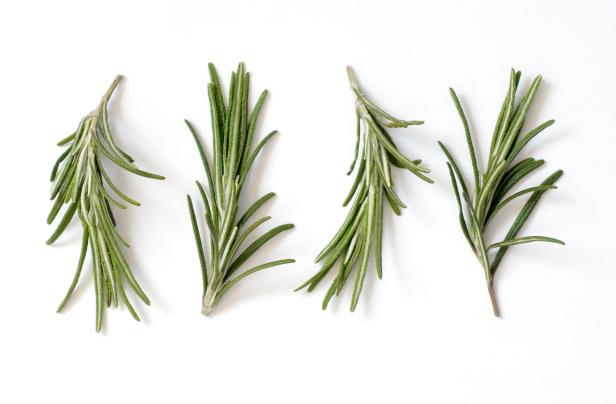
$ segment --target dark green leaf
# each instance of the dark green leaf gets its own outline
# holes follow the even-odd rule
[[[530,215],[535,208],[538,202],[546,190],[538,190],[533,193],[518,215],[504,239],[505,241],[510,240],[515,238]],[[508,248],[507,246],[503,246],[498,251],[491,264],[491,271],[493,275],[498,268]],[[540,186],[551,186],[562,176],[563,172],[562,170],[558,170],[548,177]]]

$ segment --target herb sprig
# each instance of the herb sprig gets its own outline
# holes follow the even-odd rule
[[[545,192],[556,188],[555,183],[563,174],[563,170],[558,170],[546,178],[541,184],[508,194],[520,181],[544,164],[544,160],[538,160],[527,158],[514,163],[522,150],[532,139],[556,121],[550,119],[522,135],[522,128],[541,81],[540,75],[535,78],[527,91],[516,104],[516,98],[521,72],[512,69],[507,93],[499,114],[492,138],[487,166],[482,173],[479,168],[468,122],[455,91],[450,88],[450,93],[463,125],[472,165],[474,188],[469,188],[453,156],[441,141],[439,144],[448,161],[447,165],[459,211],[459,222],[464,235],[483,268],[495,317],[500,315],[493,284],[494,276],[505,254],[510,246],[538,241],[565,244],[561,240],[543,236],[517,236],[520,230]],[[488,227],[498,212],[510,202],[527,194],[531,194],[503,240],[492,244],[487,244],[485,237]],[[491,259],[489,250],[498,250]]]
[[[107,105],[122,76],[117,76],[96,108],[81,120],[76,131],[58,143],[59,146],[69,146],[59,157],[53,167],[50,180],[52,181],[51,199],[55,201],[47,219],[48,225],[53,222],[64,204],[68,206],[56,229],[47,241],[49,245],[55,242],[66,229],[76,213],[81,222],[83,229],[81,250],[76,271],[72,282],[57,311],[62,311],[72,294],[79,280],[88,250],[91,249],[93,260],[93,273],[96,302],[96,332],[101,331],[104,307],[117,306],[120,298],[133,316],[139,322],[139,317],[128,299],[125,288],[126,282],[143,302],[149,305],[150,301],[136,280],[125,258],[120,245],[129,246],[116,229],[116,223],[110,205],[126,210],[127,205],[116,198],[107,188],[114,192],[119,198],[129,204],[139,206],[139,202],[127,196],[114,185],[102,163],[103,157],[130,172],[143,177],[161,180],[165,177],[140,170],[134,163],[134,159],[117,145],[112,135],[108,121]]]
[[[349,65],[347,72],[350,85],[355,97],[356,124],[356,141],[354,158],[347,175],[356,172],[355,180],[342,206],[346,206],[353,200],[348,215],[339,230],[317,257],[315,262],[322,262],[322,268],[296,290],[307,288],[308,292],[313,291],[335,264],[340,261],[338,272],[327,292],[322,303],[322,308],[326,309],[334,294],[339,295],[352,271],[357,267],[350,308],[351,312],[356,309],[363,286],[371,256],[375,255],[377,276],[382,279],[383,200],[387,200],[393,211],[399,216],[406,206],[394,192],[390,165],[406,169],[428,183],[434,182],[425,175],[431,171],[420,165],[422,160],[411,160],[400,152],[385,128],[404,128],[415,125],[422,125],[423,121],[408,121],[397,119],[372,103],[360,89],[353,71]],[[359,165],[356,170],[356,164],[359,160]]]
[[[251,167],[259,153],[266,144],[277,132],[271,132],[252,149],[253,141],[257,120],[267,94],[267,89],[263,91],[251,113],[248,106],[249,86],[249,75],[243,63],[239,64],[237,71],[232,73],[227,106],[224,102],[220,82],[214,66],[210,62],[209,67],[210,81],[208,91],[211,115],[213,153],[211,166],[196,128],[187,120],[185,121],[196,143],[204,168],[208,184],[209,196],[200,181],[196,182],[205,210],[205,221],[210,235],[203,233],[209,247],[209,271],[206,263],[205,252],[191,196],[187,195],[188,207],[201,268],[203,284],[202,313],[208,315],[232,286],[249,275],[264,269],[295,262],[293,259],[282,259],[255,266],[234,277],[238,270],[254,253],[275,236],[294,227],[294,224],[284,224],[269,230],[246,247],[240,252],[243,243],[259,226],[269,220],[270,216],[263,217],[248,225],[249,221],[259,208],[276,195],[272,191],[258,199],[238,218],[238,211],[241,191]]]

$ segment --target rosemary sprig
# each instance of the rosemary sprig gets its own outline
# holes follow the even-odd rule
[[[411,160],[402,154],[395,145],[385,128],[404,128],[415,125],[422,125],[424,121],[406,121],[397,119],[372,103],[360,89],[353,71],[349,65],[347,72],[351,88],[355,96],[356,126],[356,142],[354,158],[347,175],[356,170],[356,176],[350,191],[343,204],[345,207],[353,200],[349,213],[337,233],[317,257],[315,262],[322,262],[322,267],[317,273],[295,290],[300,290],[306,287],[310,293],[328,273],[338,260],[340,260],[338,272],[326,294],[321,306],[324,310],[335,293],[338,296],[354,268],[358,268],[355,279],[350,308],[351,312],[356,309],[365,279],[370,258],[374,250],[377,277],[382,278],[382,244],[384,199],[386,199],[394,212],[399,215],[406,206],[398,197],[393,188],[390,165],[406,169],[428,183],[434,182],[425,175],[431,171],[420,165],[421,160]],[[359,157],[359,167],[355,168]]]
[[[111,133],[108,121],[107,106],[110,98],[123,76],[117,76],[96,108],[81,120],[76,131],[59,142],[59,146],[69,146],[59,157],[53,167],[51,175],[51,199],[55,201],[47,219],[48,224],[52,223],[65,203],[68,206],[56,229],[47,241],[49,245],[56,241],[70,223],[76,213],[83,227],[82,246],[77,268],[72,282],[57,311],[62,311],[73,292],[81,274],[88,248],[92,251],[94,280],[96,303],[96,332],[101,330],[104,306],[118,305],[119,298],[123,301],[133,317],[139,322],[139,317],[128,299],[124,284],[128,284],[142,301],[149,305],[150,301],[136,280],[121,250],[120,243],[129,246],[117,231],[114,217],[111,210],[111,204],[124,210],[128,207],[111,194],[107,189],[111,189],[119,198],[132,205],[139,206],[139,202],[127,196],[113,184],[102,163],[102,156],[130,172],[148,178],[161,180],[165,177],[139,170],[135,165],[133,158],[121,149],[115,142]]]
[[[540,199],[546,191],[557,188],[553,185],[563,174],[563,170],[557,170],[540,184],[509,195],[514,186],[532,172],[544,164],[544,160],[524,159],[514,164],[517,157],[526,144],[555,121],[549,120],[522,135],[522,128],[541,81],[540,75],[535,78],[527,91],[516,104],[516,98],[521,72],[511,69],[508,90],[501,108],[493,134],[490,149],[487,166],[482,173],[479,169],[468,123],[461,105],[453,89],[449,90],[463,125],[470,156],[474,181],[474,188],[470,190],[452,155],[442,142],[438,142],[448,161],[448,167],[455,196],[459,210],[459,222],[464,235],[483,268],[495,317],[500,315],[493,285],[494,276],[509,246],[539,241],[564,244],[561,240],[543,236],[532,236],[518,237],[519,232]],[[503,241],[490,244],[486,244],[485,237],[488,226],[499,211],[510,202],[526,194],[532,194],[522,208]],[[491,249],[497,249],[496,254],[491,258],[488,253]]]
[[[263,91],[251,113],[248,106],[249,86],[249,75],[243,63],[239,64],[237,71],[232,73],[227,106],[224,102],[220,82],[214,66],[210,63],[208,67],[211,81],[208,85],[208,92],[211,115],[213,154],[211,166],[197,131],[189,121],[185,121],[196,143],[205,171],[209,196],[200,182],[196,182],[205,210],[205,221],[210,235],[203,234],[209,240],[209,271],[206,261],[204,248],[191,197],[187,195],[188,207],[202,273],[203,286],[202,305],[202,313],[207,316],[215,307],[226,292],[235,284],[249,275],[266,268],[296,262],[292,259],[282,259],[255,266],[234,277],[238,270],[258,249],[275,236],[294,227],[294,224],[284,224],[269,230],[246,247],[240,252],[243,243],[251,233],[272,217],[266,216],[248,225],[250,219],[260,207],[272,198],[275,194],[270,192],[258,199],[238,218],[238,209],[241,190],[251,166],[261,150],[277,132],[273,131],[264,138],[252,149],[253,139],[257,120],[267,94],[267,89]]]

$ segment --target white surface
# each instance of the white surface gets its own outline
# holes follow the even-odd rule
[[[614,214],[613,150],[616,145],[613,123],[616,61],[614,53],[616,3],[608,1],[520,1],[512,2],[308,1],[126,2],[5,1],[0,8],[2,48],[0,87],[2,250],[0,376],[0,401],[7,403],[58,402],[72,403],[135,402],[161,403],[234,402],[304,403],[323,402],[505,403],[614,403],[616,360]],[[266,87],[272,92],[258,136],[277,128],[281,133],[260,158],[244,196],[244,203],[272,189],[279,195],[266,210],[275,224],[293,221],[298,227],[263,250],[257,260],[295,257],[299,263],[255,275],[229,293],[209,320],[200,315],[200,274],[185,204],[185,192],[196,194],[193,179],[203,179],[198,154],[181,119],[190,118],[210,143],[206,93],[207,62],[214,61],[225,81],[241,59],[253,74],[252,95]],[[137,307],[145,320],[139,325],[124,309],[107,311],[103,335],[94,334],[94,301],[91,277],[85,276],[64,315],[54,313],[73,275],[79,247],[77,224],[52,248],[43,244],[52,229],[44,223],[49,208],[47,175],[60,149],[54,147],[96,103],[117,72],[128,77],[112,100],[111,119],[118,141],[136,157],[139,166],[168,176],[162,183],[115,171],[119,184],[144,205],[119,214],[120,228],[132,244],[128,257],[154,305]],[[528,245],[510,251],[495,281],[504,319],[493,319],[482,273],[460,233],[446,168],[435,140],[443,139],[468,169],[463,132],[446,88],[453,85],[462,99],[484,157],[511,66],[523,70],[523,85],[539,72],[545,77],[529,123],[555,118],[557,123],[530,145],[526,153],[549,162],[530,183],[537,183],[558,167],[566,170],[557,190],[546,196],[522,233],[550,235],[564,239],[568,246]],[[346,213],[340,206],[351,180],[344,175],[352,156],[354,117],[344,66],[353,64],[363,88],[375,101],[398,117],[427,120],[423,127],[394,132],[401,150],[428,162],[437,184],[430,186],[396,169],[395,185],[408,207],[400,218],[386,214],[384,280],[377,282],[371,270],[357,313],[348,314],[349,292],[326,312],[319,310],[325,286],[310,294],[290,292],[316,270],[312,258],[335,231]],[[501,224],[513,218],[509,210]]]

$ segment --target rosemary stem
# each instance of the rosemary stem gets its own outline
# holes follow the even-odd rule
[[[106,103],[110,98],[115,89],[119,84],[123,77],[122,75],[117,75],[102,98],[102,103]]]
[[[491,266],[487,255],[487,251],[485,247],[485,243],[482,235],[478,235],[476,246],[477,244],[478,257],[481,263],[484,270],[488,291],[490,298],[494,314],[496,317],[500,317],[500,313],[494,290],[493,283],[493,277],[491,271]]]
[[[351,66],[347,66],[346,69],[349,82],[352,89],[355,90],[359,88],[357,79]]]
[[[216,302],[216,293],[218,291],[211,287],[209,287],[206,291],[205,295],[203,299],[202,312],[203,315],[208,316],[212,311],[215,306]]]
[[[488,291],[490,298],[493,310],[495,316],[500,318],[500,312],[497,301],[493,285],[493,282],[490,280],[487,284]]]

